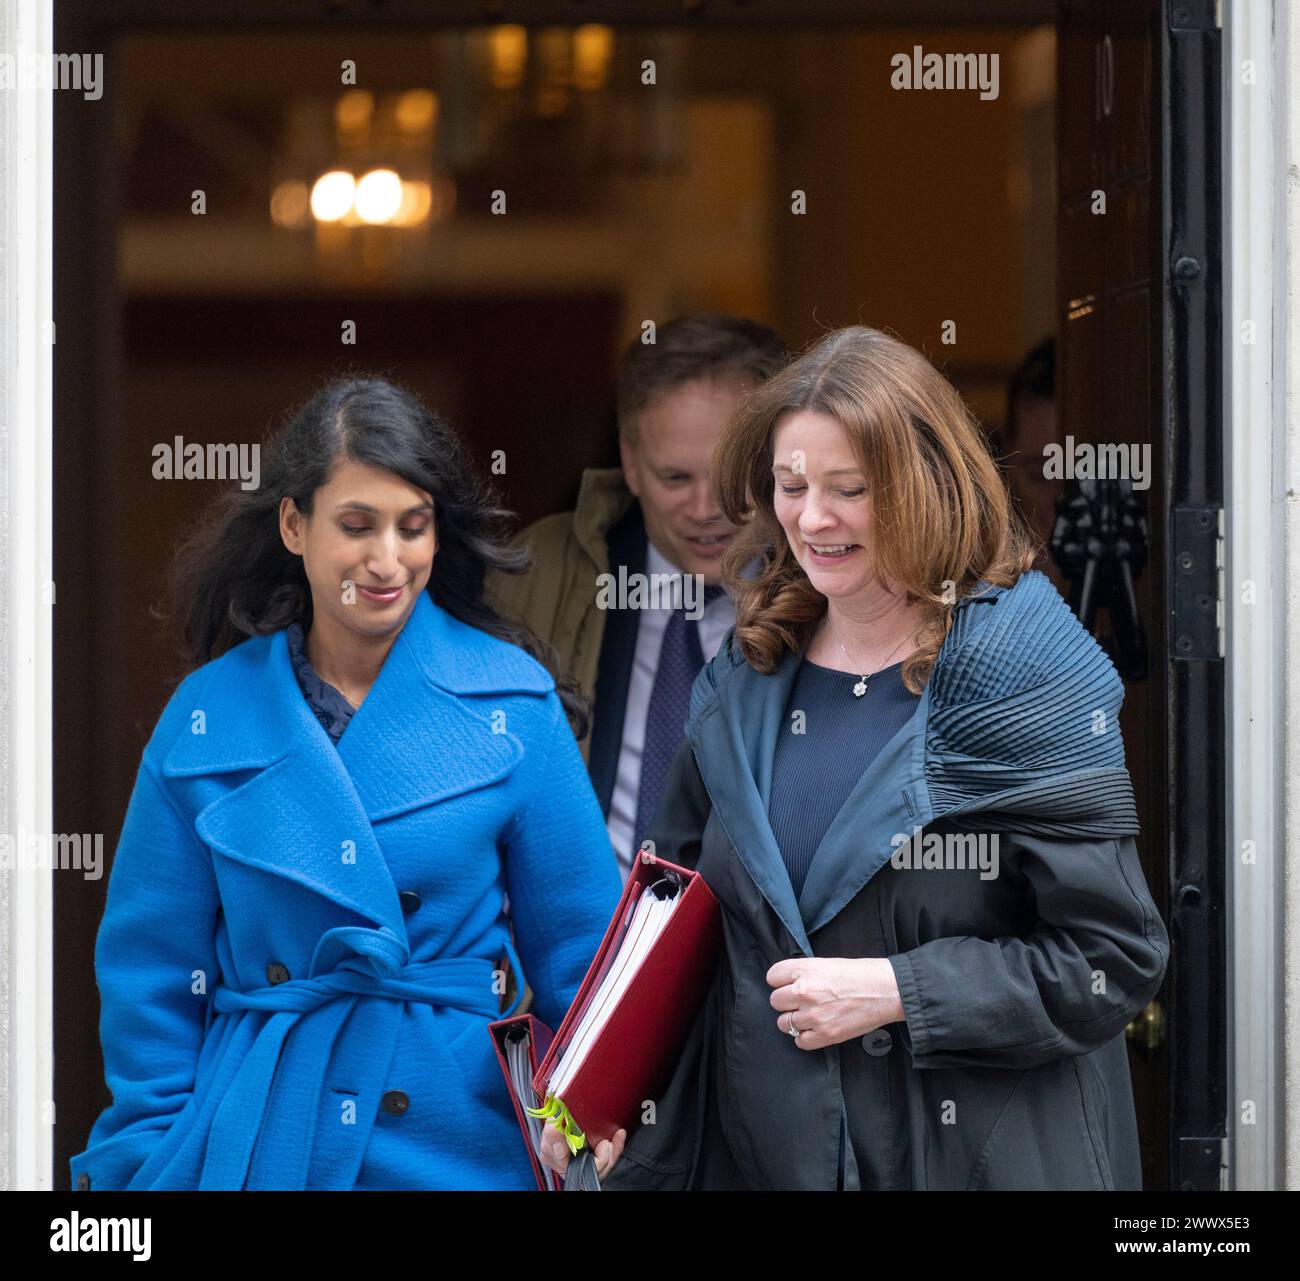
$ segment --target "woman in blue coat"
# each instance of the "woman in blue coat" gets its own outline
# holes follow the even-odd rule
[[[620,895],[616,861],[565,712],[581,710],[530,652],[536,643],[495,616],[481,594],[485,566],[519,567],[492,537],[496,512],[446,425],[403,390],[381,380],[338,380],[318,392],[271,442],[259,490],[236,493],[186,551],[178,578],[190,650],[201,664],[177,688],[145,749],[114,862],[96,953],[105,1073],[113,1098],[70,1168],[77,1189],[526,1189],[535,1185],[486,1025],[503,1014],[506,954],[544,1021],[558,1025],[584,974]]]

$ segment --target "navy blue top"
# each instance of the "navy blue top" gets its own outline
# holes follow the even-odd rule
[[[305,636],[301,625],[295,622],[287,630],[289,655],[296,679],[310,707],[331,740],[336,745],[356,710],[336,688],[322,679],[312,667],[305,650]]]
[[[920,697],[909,692],[902,681],[902,661],[869,676],[867,692],[860,698],[851,693],[860,675],[820,666],[804,659],[796,675],[785,712],[784,731],[779,735],[774,756],[768,819],[797,897],[801,892],[815,854],[825,834],[870,763],[914,713]],[[803,711],[802,732],[795,732],[794,712]]]

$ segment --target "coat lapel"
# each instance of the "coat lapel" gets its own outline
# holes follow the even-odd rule
[[[775,748],[789,694],[803,652],[787,657],[771,675],[761,675],[742,662],[720,681],[716,695],[686,727],[700,772],[718,816],[739,859],[762,894],[806,956],[813,953],[787,871],[768,820],[768,805]]]
[[[338,751],[371,821],[386,818],[496,783],[513,771],[524,755],[522,743],[511,733],[502,708],[477,708],[463,696],[524,692],[544,694],[554,686],[549,675],[515,646],[488,636],[445,612],[423,592],[371,689],[338,743]]]
[[[522,691],[544,693],[554,686],[549,676],[520,650],[455,619],[422,593],[371,689],[335,748],[313,715],[294,678],[284,631],[244,643],[213,666],[213,677],[200,695],[201,732],[184,733],[166,757],[163,773],[177,777],[256,770],[253,777],[207,806],[197,817],[196,828],[210,846],[230,858],[299,883],[367,919],[405,945],[405,928],[394,882],[370,825],[375,822],[494,783],[512,772],[524,753],[518,739],[461,696]]]
[[[717,697],[707,702],[688,730],[710,798],[743,866],[785,926],[807,956],[814,954],[809,938],[842,910],[893,853],[893,836],[929,822],[932,816],[924,775],[924,749],[929,700],[928,685],[914,714],[864,771],[821,841],[798,900],[768,818],[775,751],[791,690],[804,656],[804,649],[787,655],[772,675],[761,675],[743,661],[718,683]]]
[[[641,611],[615,608],[607,611],[602,636],[594,700],[594,716],[588,756],[589,774],[603,813],[608,819],[617,777],[618,762],[621,751],[628,694],[635,655]],[[639,504],[634,504],[610,530],[608,536],[608,570],[616,576],[622,566],[631,575],[645,572],[647,556],[647,538]]]

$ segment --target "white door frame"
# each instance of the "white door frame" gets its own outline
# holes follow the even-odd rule
[[[1295,1115],[1288,1117],[1283,1050],[1300,1048],[1294,1011],[1289,1026],[1284,1005],[1284,939],[1300,922],[1300,891],[1295,887],[1300,841],[1286,842],[1296,818],[1295,755],[1300,676],[1297,648],[1296,537],[1297,452],[1294,422],[1288,419],[1295,299],[1300,263],[1288,273],[1288,250],[1300,249],[1300,241],[1288,238],[1288,156],[1295,105],[1288,100],[1297,24],[1287,0],[1224,0],[1223,9],[1224,422],[1227,826],[1226,863],[1228,950],[1228,1154],[1224,1182],[1237,1190],[1276,1189],[1284,1185],[1286,1146],[1295,1147]],[[1288,719],[1291,726],[1291,821],[1288,825]],[[1285,911],[1288,878],[1293,912]]]
[[[53,37],[52,0],[0,0],[0,53],[14,56],[9,88],[0,89],[0,495],[0,536],[4,541],[0,578],[0,799],[7,856],[0,868],[0,956],[7,988],[0,996],[0,1131],[4,1132],[0,1186],[12,1189],[51,1188],[53,1137],[53,1022],[52,873],[47,866],[27,866],[33,835],[50,849],[52,732],[52,229],[52,89],[33,87],[21,76],[22,56],[49,53]]]

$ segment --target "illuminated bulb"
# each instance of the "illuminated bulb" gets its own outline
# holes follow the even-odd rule
[[[333,222],[342,219],[352,207],[357,188],[353,175],[347,171],[335,170],[324,173],[316,181],[311,192],[311,208],[313,216],[320,222]]]
[[[436,116],[438,102],[436,93],[426,90],[412,90],[401,94],[396,103],[395,116],[399,129],[406,133],[416,134],[426,131],[432,127]]]
[[[492,85],[498,89],[516,89],[522,82],[526,66],[528,38],[526,29],[522,25],[507,24],[494,27],[489,34],[489,52]]]
[[[309,195],[306,183],[299,181],[291,180],[280,183],[271,195],[271,217],[278,226],[292,227],[301,225],[306,217],[309,204]]]
[[[334,114],[337,127],[341,130],[350,132],[362,129],[368,124],[374,109],[374,97],[370,92],[359,89],[353,89],[342,95],[335,103]]]
[[[358,216],[365,222],[375,224],[387,223],[392,221],[402,203],[402,184],[399,175],[391,169],[375,169],[365,174],[356,186],[355,205]]]
[[[613,30],[607,26],[589,24],[578,28],[574,34],[573,49],[575,83],[580,90],[595,90],[601,88],[606,80],[613,44]]]
[[[425,181],[403,182],[401,204],[392,221],[398,226],[409,227],[417,226],[428,218],[432,205],[432,190],[430,184]]]

